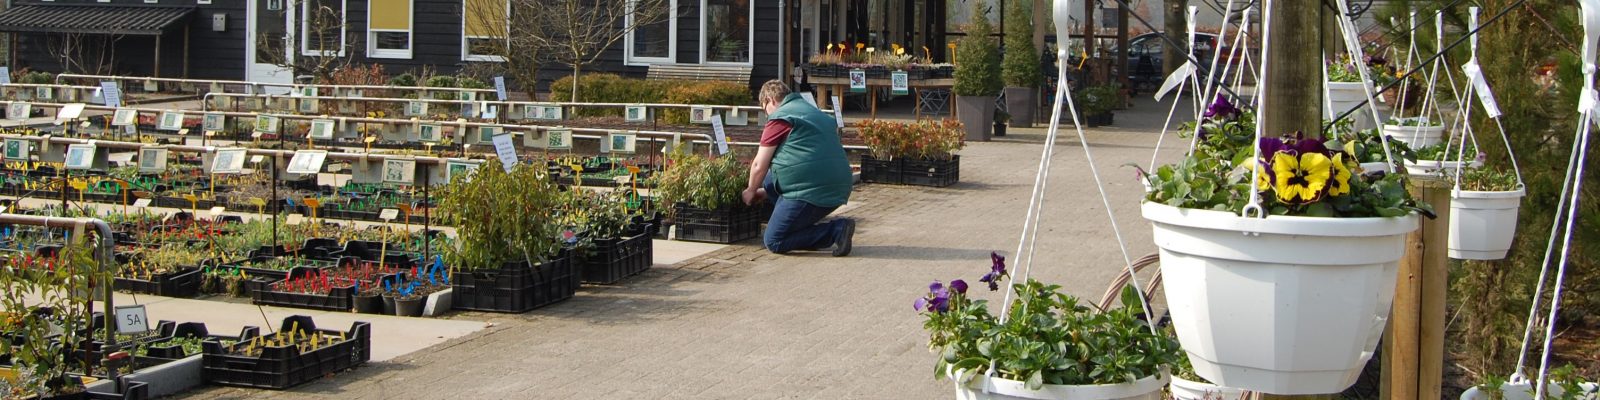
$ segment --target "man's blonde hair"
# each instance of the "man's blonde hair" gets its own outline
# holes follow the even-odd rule
[[[765,104],[769,99],[780,102],[791,93],[787,85],[777,78],[766,82],[761,87],[758,100],[761,104]]]

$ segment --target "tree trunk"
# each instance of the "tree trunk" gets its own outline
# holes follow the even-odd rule
[[[1172,46],[1168,43],[1163,43],[1163,67],[1165,74],[1170,74],[1183,64],[1187,57],[1184,51],[1188,46],[1187,42],[1187,20],[1186,1],[1167,0],[1163,2],[1165,14],[1164,18],[1165,24],[1165,31],[1164,33],[1180,46]]]
[[[1283,135],[1302,132],[1311,137],[1320,137],[1322,93],[1322,64],[1320,58],[1321,2],[1277,1],[1271,13],[1268,54],[1264,61],[1268,69],[1262,116],[1264,135]]]
[[[574,103],[579,102],[578,96],[580,84],[580,76],[581,64],[577,63],[571,64],[573,71],[573,81],[571,89],[571,95],[568,101]]]

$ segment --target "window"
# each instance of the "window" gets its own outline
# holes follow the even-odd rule
[[[463,61],[489,61],[498,62],[502,61],[508,44],[509,9],[509,0],[464,0],[463,5]]]
[[[372,58],[391,58],[408,59],[412,57],[412,0],[370,0],[368,10],[368,42],[367,55]]]
[[[753,28],[754,8],[751,0],[702,0],[701,34],[702,52],[702,61],[706,63],[718,63],[751,64]]]
[[[343,56],[346,40],[344,36],[346,20],[345,15],[345,0],[302,0],[300,14],[300,41],[302,54],[306,56]]]
[[[630,0],[630,8],[626,23],[629,27],[639,23],[628,35],[625,43],[627,62],[631,64],[670,63],[674,62],[676,35],[676,0]]]

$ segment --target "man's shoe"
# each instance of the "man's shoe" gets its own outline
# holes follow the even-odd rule
[[[845,219],[843,229],[840,236],[836,241],[836,246],[831,254],[835,257],[839,257],[848,256],[852,249],[852,243],[856,225],[856,221],[849,219]]]

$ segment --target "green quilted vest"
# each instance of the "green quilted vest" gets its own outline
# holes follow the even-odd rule
[[[837,122],[833,117],[807,102],[798,94],[789,94],[771,118],[789,122],[793,128],[784,143],[780,145],[773,160],[770,173],[775,174],[784,199],[804,201],[818,207],[835,207],[844,205],[848,200],[853,185],[851,168],[837,132]]]

